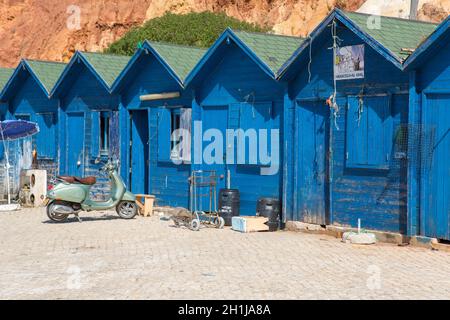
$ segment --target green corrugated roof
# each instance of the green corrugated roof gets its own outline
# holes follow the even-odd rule
[[[100,76],[106,83],[110,87],[122,71],[125,68],[131,57],[127,56],[116,55],[99,53],[86,52],[82,52],[82,54],[97,72]]]
[[[155,42],[147,41],[169,65],[180,78],[183,81],[189,73],[203,56],[208,49],[197,48],[199,47],[184,46],[157,42]]]
[[[414,50],[435,30],[438,25],[436,24],[419,21],[380,16],[380,28],[369,28],[368,19],[372,15],[352,12],[345,12],[344,14],[356,24],[360,28],[401,59],[404,60],[412,53],[403,51],[402,49]]]
[[[277,35],[271,34],[240,31],[232,31],[275,73],[280,69],[282,65],[286,62],[299,47],[303,43],[304,39],[299,37]]]
[[[60,76],[64,69],[66,65],[65,63],[57,62],[46,61],[32,60],[26,60],[27,63],[44,86],[49,93],[53,88]]]
[[[12,68],[0,68],[0,92],[1,92],[8,81],[13,73],[14,73],[14,69]]]

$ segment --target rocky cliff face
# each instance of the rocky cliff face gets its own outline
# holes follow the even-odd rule
[[[350,10],[357,10],[366,0],[198,0],[36,0],[0,0],[0,66],[15,66],[21,57],[62,61],[68,61],[75,50],[96,51],[106,47],[110,43],[119,38],[132,27],[140,25],[147,20],[161,15],[168,11],[175,13],[198,12],[207,10],[217,12],[222,11],[241,20],[271,26],[275,33],[294,35],[305,35],[314,28],[335,5]],[[441,4],[450,0],[428,0],[439,4],[421,8],[422,17],[436,16]]]

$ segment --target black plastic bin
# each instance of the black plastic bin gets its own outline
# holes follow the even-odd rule
[[[239,210],[240,204],[240,195],[239,190],[235,189],[220,189],[219,194],[218,208],[219,214],[225,221],[225,226],[231,226],[232,222],[232,216],[239,216],[240,212]]]
[[[281,214],[281,204],[279,199],[273,198],[260,198],[257,203],[257,206],[256,210],[258,215],[263,217],[267,217],[268,219],[267,225],[269,226],[269,231],[276,231],[280,228]]]

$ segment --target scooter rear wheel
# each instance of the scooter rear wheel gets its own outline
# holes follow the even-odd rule
[[[64,214],[55,212],[54,209],[55,205],[58,203],[52,202],[47,205],[47,215],[52,221],[57,222],[62,222],[66,220],[68,218],[69,214]]]
[[[123,219],[131,219],[135,217],[138,211],[138,209],[136,203],[131,201],[121,201],[116,207],[116,211],[119,216]]]

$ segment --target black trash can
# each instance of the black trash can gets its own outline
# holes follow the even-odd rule
[[[235,189],[220,189],[219,193],[218,208],[219,214],[225,221],[225,226],[232,226],[232,216],[239,216],[240,212],[239,210],[240,204],[240,197],[239,190]]]
[[[257,215],[268,218],[267,224],[269,227],[269,231],[276,231],[280,228],[281,214],[281,204],[279,199],[273,198],[260,198],[257,203],[257,207],[256,209]]]

